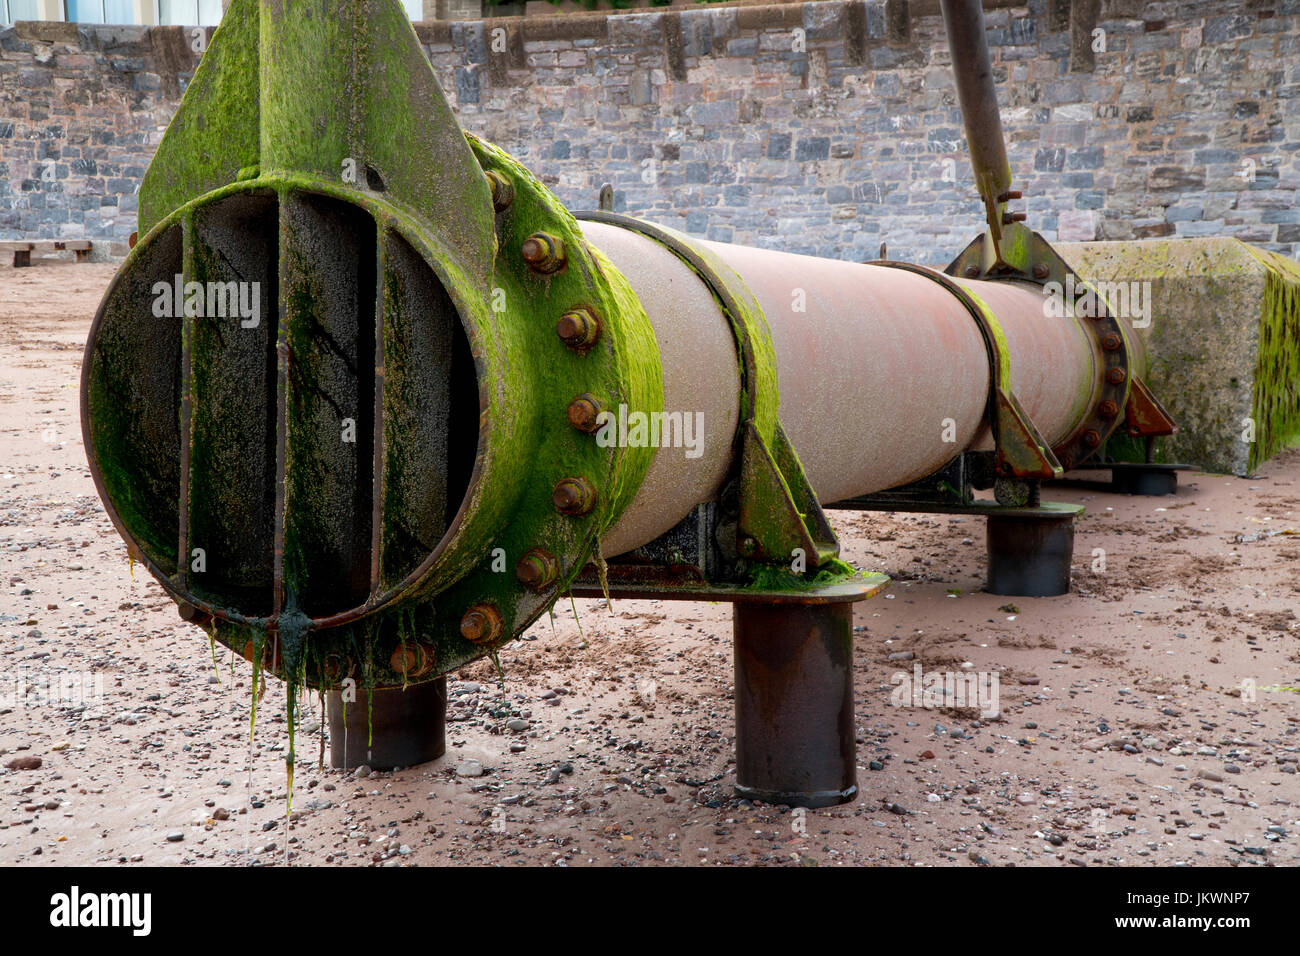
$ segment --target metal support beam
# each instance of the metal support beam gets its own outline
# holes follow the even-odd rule
[[[987,521],[986,538],[988,558],[987,591],[991,594],[1034,597],[1062,595],[1069,591],[1076,511],[1058,505],[1059,510],[1042,509],[1039,514],[1015,516],[990,516]]]
[[[436,759],[445,753],[446,677],[442,676],[432,681],[401,687],[375,688],[372,695],[362,687],[357,690],[356,699],[344,705],[342,690],[329,691],[326,696],[330,741],[331,767],[349,769],[364,765],[377,770],[414,766]]]
[[[770,803],[813,808],[844,804],[857,796],[852,659],[852,603],[839,602],[826,604],[737,604],[734,609],[734,654],[736,726],[736,793],[743,798]]]

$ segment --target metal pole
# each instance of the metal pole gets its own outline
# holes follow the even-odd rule
[[[995,238],[1001,235],[1002,208],[1011,184],[1011,172],[1005,146],[980,0],[940,0],[946,29],[959,101],[963,117],[976,185],[985,203],[989,227]]]

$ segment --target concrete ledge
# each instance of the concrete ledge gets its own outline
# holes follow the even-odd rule
[[[1178,434],[1160,441],[1158,460],[1184,462],[1217,472],[1247,475],[1275,453],[1300,441],[1300,264],[1232,238],[1192,238],[1184,239],[1056,244],[1057,249],[1082,277],[1099,282],[1150,282],[1151,326],[1140,331],[1150,360],[1147,382],[1178,423]],[[1254,441],[1247,439],[1253,421]]]

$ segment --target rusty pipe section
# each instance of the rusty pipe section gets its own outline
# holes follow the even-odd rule
[[[915,272],[697,240],[734,270],[750,288],[768,320],[775,352],[782,422],[794,442],[813,490],[825,504],[888,489],[930,475],[963,451],[992,448],[986,413],[990,397],[990,359],[984,339],[967,310],[943,285]],[[665,408],[705,410],[704,426],[711,448],[722,448],[725,462],[735,423],[735,351],[723,316],[704,282],[652,239],[607,223],[584,223],[587,237],[605,252],[639,293],[660,344],[683,364],[672,372],[665,352]],[[1070,434],[1092,407],[1100,363],[1097,347],[1068,309],[1050,307],[1043,289],[1029,282],[956,280],[995,314],[1011,357],[1012,383],[1024,409],[1052,443]],[[605,553],[612,556],[639,546],[674,526],[697,502],[713,498],[726,467],[704,468],[667,449],[659,449],[642,493],[606,537]]]

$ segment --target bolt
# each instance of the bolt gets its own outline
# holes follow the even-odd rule
[[[476,644],[491,644],[499,640],[505,627],[499,610],[493,604],[484,602],[474,605],[463,616],[460,625],[461,634],[467,640]]]
[[[595,433],[600,426],[599,418],[605,411],[603,403],[590,393],[583,393],[571,401],[567,410],[568,418],[573,427],[585,433]]]
[[[596,503],[597,491],[584,476],[562,478],[553,489],[553,502],[557,510],[562,514],[575,517],[589,513]]]
[[[516,576],[525,587],[533,591],[542,591],[551,585],[559,575],[559,564],[555,556],[548,550],[541,548],[530,548],[520,559],[516,566]]]
[[[591,348],[599,338],[601,333],[601,323],[594,311],[588,307],[582,306],[566,311],[559,319],[556,326],[557,334],[568,348],[581,353]]]
[[[566,263],[566,257],[563,240],[544,232],[537,232],[528,237],[521,246],[521,253],[524,260],[533,271],[546,275],[556,273],[563,269]]]
[[[747,536],[741,539],[738,545],[738,549],[741,554],[747,557],[753,556],[758,551],[758,546],[755,539]]]
[[[393,670],[409,678],[422,676],[433,668],[435,657],[432,646],[418,643],[401,643],[394,651],[390,659],[390,663]]]
[[[1107,373],[1106,378],[1109,383],[1113,385],[1118,385],[1123,383],[1126,378],[1126,373],[1124,369],[1119,367],[1110,369]]]
[[[1108,351],[1113,351],[1119,349],[1122,343],[1121,337],[1118,333],[1110,332],[1102,336],[1101,341],[1102,348]]]
[[[1099,405],[1099,411],[1102,416],[1108,418],[1114,418],[1118,413],[1118,406],[1114,401],[1106,400]]]
[[[1002,218],[1003,224],[1008,224],[1014,222],[1024,222],[1027,218],[1027,213],[1023,212],[1004,212]]]
[[[1022,191],[1018,190],[1009,190],[997,196],[997,201],[1001,203],[1022,198]]]
[[[1049,266],[1043,262],[1038,262],[1033,265],[1032,270],[1032,275],[1037,279],[1046,279],[1049,274]]]
[[[1095,429],[1088,429],[1083,436],[1084,442],[1090,447],[1097,447],[1101,442],[1101,436]]]
[[[514,198],[514,187],[510,180],[502,174],[494,170],[489,170],[485,174],[489,187],[494,210],[499,213],[510,206]]]
[[[979,267],[972,265],[966,267],[964,271],[965,278],[977,278],[980,273]]]

